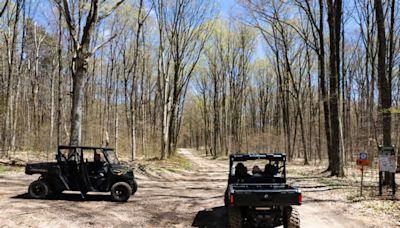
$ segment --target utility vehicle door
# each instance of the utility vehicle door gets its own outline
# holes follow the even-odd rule
[[[59,146],[58,151],[58,153],[56,157],[56,158],[61,169],[61,173],[63,178],[67,183],[69,187],[68,189],[73,190],[79,190],[79,186],[80,179],[78,178],[79,176],[79,168],[78,164],[79,159],[79,155],[76,148],[64,147],[60,148]]]
[[[88,168],[86,162],[85,164],[84,155],[86,153],[93,153],[92,151],[88,150],[84,150],[80,148],[78,148],[77,151],[79,159],[78,160],[78,177],[77,175],[79,185],[79,189],[81,192],[81,193],[85,195],[88,191],[92,191],[94,190],[91,184],[88,172]]]

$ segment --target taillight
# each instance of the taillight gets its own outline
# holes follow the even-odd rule
[[[302,194],[300,193],[298,197],[299,205],[303,204],[302,203]]]
[[[230,205],[233,206],[234,204],[234,195],[232,194],[230,194]]]

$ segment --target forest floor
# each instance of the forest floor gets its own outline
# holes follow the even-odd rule
[[[119,203],[111,202],[108,194],[89,194],[85,201],[81,199],[80,194],[75,192],[65,192],[58,198],[46,200],[35,200],[27,198],[27,189],[29,184],[38,177],[25,175],[22,168],[0,168],[0,227],[153,227],[226,227],[226,212],[223,206],[223,195],[225,190],[228,167],[226,159],[213,160],[189,149],[180,149],[179,158],[171,162],[149,161],[142,161],[135,173],[139,186],[139,191],[126,203]],[[331,178],[321,173],[324,167],[308,166],[303,166],[299,164],[289,164],[288,169],[289,182],[293,185],[301,188],[303,195],[303,205],[299,207],[301,219],[301,227],[393,227],[400,226],[400,204],[398,194],[397,199],[390,196],[377,197],[374,182],[375,174],[371,171],[367,171],[366,183],[369,187],[364,190],[364,197],[359,197],[358,169],[347,169],[348,178]]]

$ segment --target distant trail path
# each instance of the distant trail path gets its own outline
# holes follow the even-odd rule
[[[189,159],[194,165],[194,170],[180,173],[167,172],[153,168],[148,169],[145,173],[137,173],[139,191],[126,203],[118,203],[110,202],[108,195],[89,195],[86,201],[81,201],[79,193],[66,193],[56,200],[36,200],[24,198],[30,182],[37,178],[21,174],[7,175],[0,175],[0,227],[42,227],[46,226],[57,227],[144,227],[226,227],[226,213],[223,204],[223,195],[225,190],[228,167],[227,161],[212,160],[199,155],[188,149],[180,149],[179,153]],[[308,198],[309,193],[304,192],[304,205],[300,207],[301,227],[329,228],[348,227],[369,227],[364,224],[346,216],[343,210],[338,211],[326,202],[321,203],[316,199]],[[305,183],[301,180],[296,182],[300,186]]]

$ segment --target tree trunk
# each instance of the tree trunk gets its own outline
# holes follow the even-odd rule
[[[5,101],[6,107],[5,115],[4,119],[2,137],[2,152],[0,155],[0,157],[8,157],[9,143],[8,144],[9,139],[8,130],[11,126],[11,115],[13,95],[13,89],[12,91],[13,83],[13,77],[14,71],[13,73],[15,55],[18,30],[18,25],[19,17],[21,6],[21,0],[17,0],[15,8],[16,11],[13,23],[14,24],[12,30],[11,37],[11,41],[9,40],[6,42],[8,43],[7,47],[7,78],[6,97]],[[6,5],[4,8],[5,9]]]
[[[385,21],[382,4],[382,0],[376,0],[374,1],[376,16],[376,20],[378,31],[378,84],[379,94],[380,108],[380,112],[382,119],[382,123],[383,145],[386,146],[391,146],[391,115],[390,111],[391,105],[391,87],[390,82],[386,76],[386,48],[385,25]],[[384,184],[391,184],[390,177],[391,176],[389,173],[385,173]]]
[[[73,77],[73,86],[72,101],[71,118],[70,141],[70,145],[74,145],[76,146],[80,145],[81,141],[81,130],[82,114],[82,110],[83,94],[86,80],[87,72],[87,60],[78,53],[76,60],[75,59],[76,71]]]
[[[330,92],[329,96],[330,116],[331,141],[330,164],[331,171],[331,175],[340,177],[344,176],[343,166],[339,146],[340,146],[339,125],[339,106],[338,102],[339,98],[339,91],[338,87],[339,81],[340,55],[339,56],[340,44],[340,39],[342,8],[342,0],[336,0],[333,2],[332,0],[328,0],[328,15],[329,33],[330,55],[329,59],[330,63],[330,78],[329,82]]]

